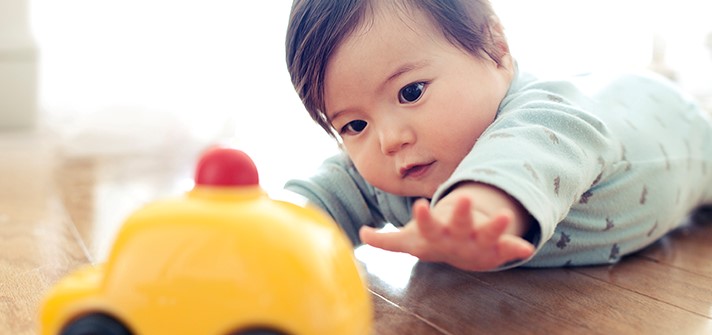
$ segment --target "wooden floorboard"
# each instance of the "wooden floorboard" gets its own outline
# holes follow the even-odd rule
[[[517,296],[533,305],[536,313],[563,317],[576,325],[572,329],[562,324],[557,333],[561,334],[576,333],[625,334],[651,334],[694,333],[701,327],[708,327],[710,319],[621,287],[579,273],[580,269],[563,269],[535,270],[523,269],[491,274],[471,274],[479,278],[485,280],[491,285],[508,294]]]
[[[712,234],[712,215],[709,215],[710,211],[705,211],[704,214],[697,216],[695,220],[669,233],[668,236],[651,247],[641,252],[641,256],[655,261],[664,264],[704,276],[712,279]]]
[[[24,335],[37,333],[36,315],[43,293],[61,277],[79,266],[88,262],[88,256],[79,239],[53,186],[51,153],[44,142],[36,139],[21,136],[0,139],[0,227],[0,334]]]
[[[497,287],[449,267],[436,264],[417,263],[414,267],[406,287],[399,290],[393,290],[389,284],[372,275],[368,278],[372,289],[391,301],[435,325],[445,334],[468,334],[472,333],[493,334],[556,334],[561,329],[582,329],[578,325],[562,315],[541,313],[539,307],[524,297],[501,290]]]
[[[712,277],[677,267],[640,257],[635,257],[614,266],[585,268],[577,270],[581,273],[618,287],[624,289],[705,317],[712,317]]]
[[[712,216],[707,212],[693,218],[692,222],[674,231],[657,243],[615,265],[550,269],[521,269],[492,273],[469,273],[440,264],[423,263],[408,255],[387,252],[369,247],[360,247],[355,250],[369,284],[375,312],[373,334],[712,334]],[[139,156],[135,157],[64,157],[40,140],[21,138],[0,138],[3,158],[0,162],[0,250],[0,334],[37,334],[37,309],[46,290],[61,277],[82,265],[103,260],[123,219],[135,209],[151,200],[180,193],[190,175],[194,157]]]
[[[432,324],[421,318],[411,312],[404,309],[398,305],[388,300],[384,297],[372,291],[374,307],[374,325],[373,334],[392,334],[395,329],[401,334],[447,334]]]

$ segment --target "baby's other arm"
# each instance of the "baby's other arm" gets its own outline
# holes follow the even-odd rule
[[[498,188],[485,184],[473,182],[460,183],[447,195],[431,208],[426,200],[420,200],[413,205],[413,219],[402,229],[395,232],[379,232],[369,227],[361,227],[360,236],[362,241],[373,246],[392,251],[409,253],[424,261],[437,262],[444,262],[464,270],[473,271],[482,271],[495,270],[506,263],[531,257],[536,247],[523,238],[532,225],[532,218],[517,201]]]

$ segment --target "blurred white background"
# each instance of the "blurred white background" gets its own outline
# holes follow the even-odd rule
[[[291,85],[284,60],[284,37],[291,1],[180,0],[30,0],[30,27],[40,49],[40,123],[57,135],[58,143],[68,155],[125,154],[197,150],[211,143],[228,141],[248,152],[259,167],[263,185],[269,190],[278,189],[289,178],[309,175],[324,158],[336,152],[336,144],[310,120]],[[523,68],[538,72],[570,73],[648,66],[652,60],[654,38],[665,42],[664,65],[672,69],[680,83],[698,96],[712,96],[712,65],[709,35],[712,30],[712,2],[695,0],[609,0],[589,1],[555,0],[494,0],[514,54]]]
[[[284,57],[284,37],[290,6],[288,1],[247,1],[213,0],[175,1],[147,0],[32,0],[32,25],[42,54],[40,92],[46,122],[58,135],[65,153],[72,155],[121,154],[196,151],[216,142],[226,142],[248,152],[258,165],[263,186],[278,190],[289,177],[309,175],[324,158],[336,152],[336,144],[312,122],[291,85]]]

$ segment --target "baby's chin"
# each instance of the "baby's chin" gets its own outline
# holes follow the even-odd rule
[[[375,186],[379,189],[383,191],[394,195],[406,197],[411,197],[432,199],[438,187],[437,186],[417,185],[401,185],[397,187],[392,185],[388,186],[381,187]]]

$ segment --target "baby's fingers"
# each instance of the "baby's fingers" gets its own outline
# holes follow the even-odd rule
[[[442,228],[440,224],[432,215],[427,201],[423,199],[419,199],[413,206],[413,218],[421,236],[427,240],[434,240],[440,235]]]
[[[464,238],[474,233],[473,229],[474,225],[472,213],[472,205],[469,199],[464,197],[457,200],[450,221],[449,227],[452,231],[453,236],[460,236]],[[473,234],[471,237],[475,237]]]
[[[520,238],[509,235],[505,235],[498,241],[497,248],[499,253],[499,257],[506,263],[511,261],[527,259],[533,255],[535,248],[532,244]]]
[[[505,212],[500,214],[495,217],[490,221],[480,227],[478,231],[478,238],[482,241],[497,241],[503,234],[512,220],[512,214],[509,212]]]
[[[397,252],[409,252],[408,240],[402,231],[388,232],[380,232],[374,228],[366,226],[362,226],[359,232],[360,237],[362,242],[381,249]]]

